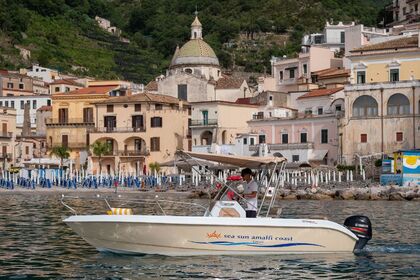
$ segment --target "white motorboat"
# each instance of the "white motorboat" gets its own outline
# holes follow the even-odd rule
[[[262,207],[258,210],[258,218],[246,218],[245,211],[239,201],[224,201],[226,189],[236,190],[227,186],[221,190],[205,212],[203,216],[180,216],[166,215],[161,206],[162,201],[154,200],[165,215],[133,215],[131,209],[112,208],[106,200],[110,209],[108,215],[77,215],[74,209],[64,203],[65,195],[61,201],[76,214],[63,220],[87,242],[101,251],[129,254],[155,254],[173,256],[259,254],[290,254],[313,253],[349,253],[363,248],[372,235],[372,229],[369,219],[364,216],[353,216],[346,219],[344,226],[331,221],[318,219],[289,219],[270,217],[270,210],[274,204],[275,194],[281,182],[275,186],[267,212],[263,216]],[[239,166],[251,166],[255,164],[262,164],[274,163],[278,167],[279,159],[257,158],[246,159],[242,157],[243,162],[234,163]],[[213,161],[226,162],[232,163],[227,156],[220,156],[216,160],[215,155],[211,155]],[[209,160],[207,154],[200,154],[188,153],[192,156]]]

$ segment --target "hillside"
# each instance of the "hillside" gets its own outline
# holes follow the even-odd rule
[[[50,0],[0,0],[0,67],[12,69],[30,64],[34,62],[63,71],[103,78],[119,78],[146,83],[155,76],[164,72],[177,44],[182,45],[189,37],[189,29],[197,1],[187,0]],[[252,72],[261,72],[269,68],[269,60],[272,55],[292,55],[298,50],[302,33],[320,31],[327,20],[354,21],[370,25],[376,25],[378,16],[388,0],[272,0],[263,2],[255,0],[199,0],[199,16],[204,28],[204,38],[215,50],[223,66],[229,69],[236,67]],[[117,37],[101,29],[93,18],[97,15],[109,19],[111,23],[122,30],[122,36],[130,39],[130,43],[121,42]],[[15,44],[31,50],[31,58],[28,62],[21,58]]]

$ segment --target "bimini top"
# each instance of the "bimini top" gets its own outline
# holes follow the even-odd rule
[[[201,159],[206,160],[227,164],[239,167],[258,168],[265,165],[280,163],[286,160],[284,157],[255,157],[241,156],[225,155],[205,153],[187,152],[182,151],[181,154],[183,153],[192,157]]]

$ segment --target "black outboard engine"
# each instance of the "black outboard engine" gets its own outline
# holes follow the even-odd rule
[[[372,237],[372,228],[371,223],[368,217],[364,216],[360,216],[356,215],[358,216],[351,216],[345,219],[344,226],[346,227],[356,235],[359,239],[356,244],[354,250],[360,250],[364,248],[364,247],[367,243]]]

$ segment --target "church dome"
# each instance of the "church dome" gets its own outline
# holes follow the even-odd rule
[[[188,65],[210,65],[219,66],[219,61],[214,51],[202,38],[202,28],[197,16],[194,21],[191,25],[191,39],[180,48],[179,50],[177,49],[172,59],[171,64],[171,68],[174,67]]]

